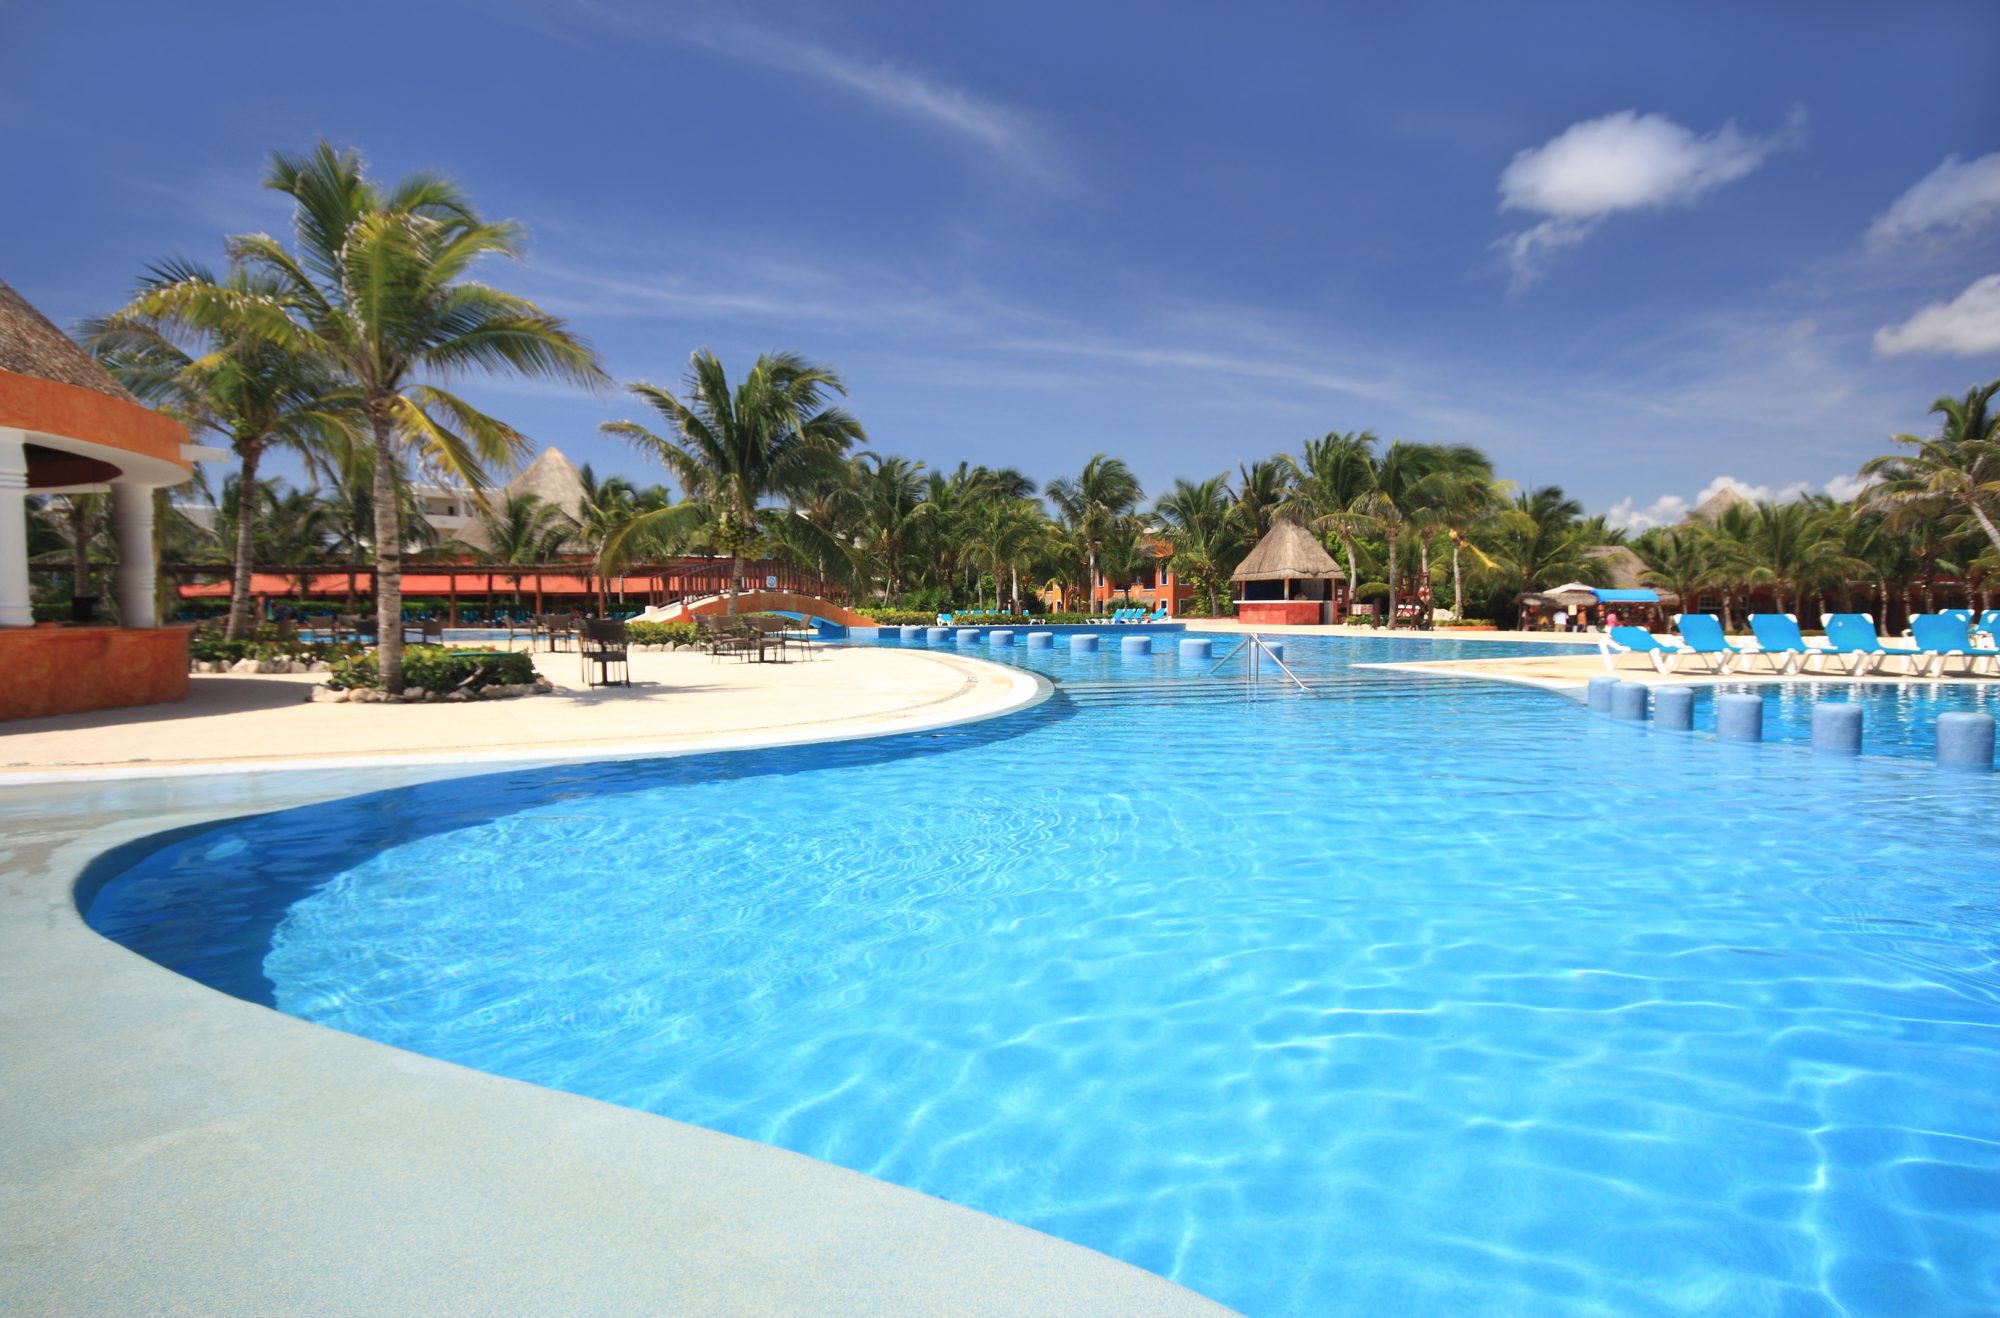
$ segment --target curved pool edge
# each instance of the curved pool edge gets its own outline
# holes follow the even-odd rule
[[[0,770],[0,793],[10,787],[247,775],[269,773],[286,775],[374,769],[443,769],[442,778],[507,768],[659,758],[878,737],[925,731],[993,718],[1035,705],[1050,695],[1049,684],[1032,673],[992,661],[961,655],[917,654],[917,658],[949,667],[969,666],[989,676],[1004,677],[1007,687],[993,697],[967,698],[964,692],[894,711],[836,716],[822,721],[664,741],[639,738],[502,748],[444,747],[430,751],[362,752],[313,757],[283,756],[174,763],[139,762],[130,764]]]
[[[413,782],[488,772],[493,761],[457,757],[447,764],[317,767],[314,773],[41,784],[0,793],[0,1058],[0,1091],[9,1138],[0,1141],[1,1307],[37,1312],[154,1309],[164,1302],[208,1309],[668,1309],[680,1313],[1050,1313],[1221,1314],[1229,1311],[1167,1280],[1066,1241],[811,1158],[663,1117],[476,1071],[311,1024],[206,988],[103,938],[85,924],[77,887],[106,854],[212,821]],[[1003,709],[933,721],[931,727],[1012,712],[1048,695],[1038,678]],[[917,730],[905,723],[856,737]]]

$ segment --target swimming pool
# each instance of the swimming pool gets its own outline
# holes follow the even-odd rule
[[[1886,755],[1848,761],[1637,730],[1535,690],[1350,668],[1353,662],[1505,652],[1479,643],[1290,638],[1288,659],[1326,695],[1250,699],[1173,658],[1016,651],[1058,681],[1051,701],[997,721],[901,738],[461,779],[238,821],[177,839],[101,889],[87,912],[95,928],[188,975],[311,1020],[447,1059],[776,1143],[1048,1231],[1157,1271],[1249,1313],[1977,1313],[2000,1304],[2000,895],[1996,780]]]

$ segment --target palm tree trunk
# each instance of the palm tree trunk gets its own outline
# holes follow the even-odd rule
[[[742,561],[740,551],[732,551],[730,577],[726,603],[726,615],[732,617],[737,614],[739,588],[741,580],[741,567]]]
[[[1453,615],[1455,620],[1463,619],[1463,607],[1461,551],[1458,540],[1455,536],[1452,540],[1452,564],[1454,595]]]
[[[1354,540],[1344,534],[1341,538],[1345,554],[1347,573],[1347,609],[1350,614],[1353,610],[1354,592],[1359,586],[1357,571],[1357,558]]]
[[[1088,575],[1087,579],[1088,601],[1087,612],[1092,616],[1098,616],[1099,610],[1097,590],[1098,580],[1098,561],[1097,552],[1094,546],[1088,552]]]
[[[384,693],[400,694],[403,688],[402,657],[403,651],[400,507],[395,486],[394,453],[390,421],[386,411],[380,406],[373,410],[374,454],[373,484],[375,535],[375,587],[378,635],[378,669]]]
[[[1398,587],[1397,569],[1398,565],[1398,536],[1394,529],[1386,531],[1388,554],[1388,627],[1393,630],[1397,623]]]
[[[230,609],[224,635],[229,639],[239,639],[248,631],[252,577],[254,518],[252,512],[256,475],[261,455],[259,444],[253,441],[240,446],[241,463],[236,514],[238,523],[235,549],[234,576]]]

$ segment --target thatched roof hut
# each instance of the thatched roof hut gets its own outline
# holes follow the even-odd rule
[[[509,497],[530,494],[574,519],[580,519],[585,492],[579,471],[560,449],[552,446],[543,450],[530,465],[505,486],[502,496]]]
[[[1232,581],[1279,581],[1292,580],[1337,581],[1346,579],[1344,572],[1307,529],[1295,522],[1280,519],[1258,543],[1232,574]]]
[[[91,355],[38,311],[4,281],[0,279],[0,371],[45,380],[88,390],[129,403],[137,402]]]

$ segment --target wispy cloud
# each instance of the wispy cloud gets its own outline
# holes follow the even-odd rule
[[[1874,337],[1875,352],[1888,358],[1911,353],[1929,353],[1960,356],[1977,356],[2000,353],[2000,273],[1979,279],[1949,302],[1934,302],[1920,309],[1906,321],[1881,328]]]
[[[1542,276],[1550,253],[1585,240],[1606,218],[1622,212],[1690,205],[1719,187],[1749,175],[1774,153],[1803,141],[1804,113],[1796,109],[1781,132],[1762,136],[1743,132],[1733,122],[1702,136],[1664,116],[1627,110],[1575,124],[1543,145],[1517,153],[1500,177],[1501,210],[1543,215],[1541,222],[1498,241],[1513,268],[1513,287],[1518,292]]]
[[[882,110],[970,141],[1019,175],[1050,185],[1063,181],[1064,173],[1059,145],[1039,117],[871,52],[805,39],[723,10],[700,5],[670,9],[668,22],[659,21],[657,10],[592,0],[575,0],[577,6],[604,24],[629,33],[696,46],[743,63],[802,75],[856,96]]]
[[[1867,234],[1870,245],[1880,249],[1925,236],[1969,233],[2000,219],[2000,151],[1965,162],[1954,154],[1901,195],[1871,226]]]

